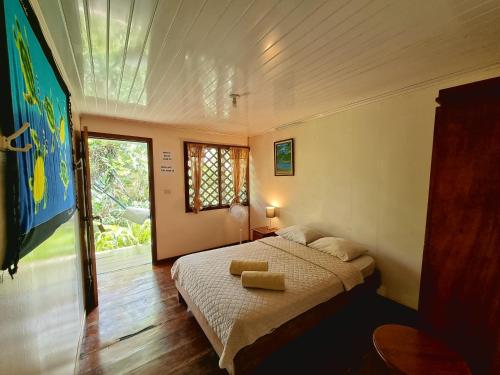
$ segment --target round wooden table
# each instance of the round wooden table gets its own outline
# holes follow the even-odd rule
[[[378,327],[373,334],[373,343],[378,353],[389,368],[399,374],[416,375],[446,374],[461,375],[470,375],[471,373],[467,365],[458,354],[452,351],[435,339],[424,333],[416,329],[405,326],[393,324],[389,324]]]

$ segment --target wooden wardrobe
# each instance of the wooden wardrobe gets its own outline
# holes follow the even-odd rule
[[[463,356],[474,374],[500,374],[500,292],[500,77],[439,91],[438,105],[436,112],[425,246],[423,259],[419,311],[425,326]]]

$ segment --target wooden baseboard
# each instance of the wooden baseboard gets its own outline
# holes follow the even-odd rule
[[[86,320],[86,316],[87,316],[86,312],[84,309],[82,316],[80,326],[80,330],[77,348],[75,362],[74,371],[74,375],[78,375],[79,373],[79,367],[80,361],[79,363],[80,357],[81,347],[83,342],[85,329]]]
[[[208,248],[201,250],[199,250],[184,254],[172,257],[162,259],[158,259],[156,263],[153,265],[159,265],[170,264],[174,262],[179,258],[185,255],[197,253],[211,250],[233,246],[241,244],[239,242],[235,242],[229,244]],[[249,240],[245,240],[241,242],[244,243],[250,242]]]

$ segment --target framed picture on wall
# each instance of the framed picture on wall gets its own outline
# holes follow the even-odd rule
[[[294,139],[286,139],[274,143],[274,166],[275,176],[294,176]]]

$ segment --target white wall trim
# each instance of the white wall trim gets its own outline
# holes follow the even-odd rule
[[[154,127],[160,129],[178,131],[186,131],[195,132],[200,134],[224,136],[242,137],[246,137],[245,133],[231,132],[221,132],[215,131],[208,129],[196,127],[192,127],[188,125],[172,124],[146,121],[136,119],[126,118],[115,116],[110,116],[87,113],[80,113],[80,122],[85,121],[85,119],[93,119],[105,121],[123,122],[124,121],[141,125],[145,125],[149,127]]]
[[[449,80],[463,76],[467,74],[486,73],[492,70],[500,69],[500,62],[498,62],[487,66],[459,71],[414,84],[398,89],[385,92],[374,96],[361,99],[336,108],[330,111],[319,113],[274,127],[268,130],[251,135],[253,137],[264,134],[285,129],[291,127],[302,125],[307,122],[317,119],[328,117],[337,113],[347,111],[357,107],[384,100],[391,97],[408,93],[427,88]]]

